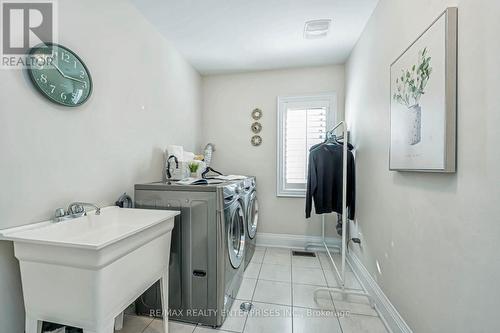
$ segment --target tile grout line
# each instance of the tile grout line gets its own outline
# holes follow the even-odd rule
[[[190,326],[194,327],[193,328],[193,330],[189,333],[194,333],[198,326],[198,324],[191,325],[189,324],[183,324],[181,321],[180,323],[181,325]],[[170,328],[169,331],[170,332],[171,332]]]
[[[140,333],[143,333],[151,324],[154,321],[155,317],[154,317],[151,319],[151,316],[142,316],[135,314],[125,314],[124,312],[124,323],[125,321],[125,317],[133,317],[139,319],[149,318],[152,320],[142,329]],[[123,327],[125,327],[124,325]],[[113,327],[114,329],[114,326]]]
[[[291,302],[290,306],[292,311],[291,313],[292,327],[292,333],[293,333],[294,327],[293,319],[295,318],[294,308],[307,309],[318,310],[322,311],[327,309],[302,306],[294,306],[294,287],[293,270],[294,266],[292,253],[290,249],[289,253],[290,267],[290,274]],[[260,265],[256,280],[256,284],[250,300],[253,302],[259,281],[266,281],[282,283],[289,283],[285,281],[278,281],[263,279],[259,278],[263,267],[265,257],[267,254],[267,248],[265,248],[264,253],[262,257],[262,261],[259,263],[255,263]],[[318,255],[317,261],[318,259],[319,264],[328,287],[328,283],[326,278],[325,269]],[[154,317],[144,328],[141,332],[144,333],[152,324],[156,320]],[[192,329],[191,333],[194,333],[198,327],[205,327],[202,325],[190,325]],[[280,306],[289,306],[286,304],[281,304],[270,302],[256,302],[259,303],[265,303]],[[241,333],[245,331],[248,319],[249,313],[248,313],[245,319],[245,322]],[[334,310],[338,311],[334,301],[332,293],[330,291],[330,297],[334,306]],[[322,287],[317,285],[301,283],[296,283],[300,285]],[[338,316],[336,316],[341,332],[343,332],[342,326],[340,325],[340,321]],[[238,331],[220,330],[226,332],[238,333]],[[375,317],[369,315],[359,314],[355,315],[370,317]],[[314,267],[308,267],[296,266],[302,268],[316,268]],[[277,265],[280,266],[289,266],[287,265]]]
[[[335,316],[339,325],[341,333],[343,333],[343,330],[338,313],[337,307],[335,303],[334,297],[332,292],[329,292],[330,298],[332,302],[334,308],[335,314]],[[325,280],[326,283],[328,288],[330,288],[329,284],[327,279],[325,270],[321,261],[319,258],[319,253],[318,256],[318,260],[320,263]]]
[[[294,297],[293,293],[295,284],[299,285],[308,286],[323,287],[318,285],[299,283],[294,283],[293,274],[293,266],[294,268],[293,257],[290,250],[290,270],[291,306],[292,333],[294,329],[295,308],[302,309],[309,309],[323,311],[330,311],[327,309],[318,308],[307,306],[294,306]],[[265,257],[268,253],[266,248],[263,255],[262,260],[259,264],[259,269],[256,279],[256,284],[250,300],[253,304],[258,285],[260,281],[265,281],[281,283],[289,283],[286,281],[279,281],[263,279],[261,277]],[[242,333],[246,331],[250,311],[245,318],[245,322],[242,331],[234,331],[224,330],[224,332],[233,333]],[[321,269],[326,282],[326,286],[329,287],[326,277],[326,271],[323,264],[317,257],[317,259],[320,263],[320,269]],[[270,302],[255,302],[262,304],[268,304],[285,307],[289,305]],[[333,293],[330,292],[330,298],[333,304],[335,313],[338,311],[337,307],[333,298]],[[339,316],[335,315],[340,328],[340,332],[344,332],[341,324]],[[196,325],[191,333],[195,333],[198,327],[204,327],[201,325]],[[355,314],[356,316],[369,317],[376,317],[374,316],[359,314]],[[311,268],[313,267],[301,267],[303,268]],[[287,265],[278,265],[281,266],[289,266]],[[300,268],[301,266],[296,266]]]
[[[257,276],[256,283],[252,296],[250,301],[253,306],[253,299],[256,291],[260,276],[264,259],[267,253],[267,246],[264,251],[264,254],[262,258],[262,262],[260,263],[259,272]],[[249,317],[251,309],[250,312],[249,310],[245,319],[245,322],[243,326],[242,333],[245,332],[246,326],[248,319],[248,315]]]
[[[262,262],[258,263],[254,261],[254,264],[258,264],[260,265],[259,269],[259,273],[258,273],[256,278],[245,278],[248,279],[256,280],[256,285],[253,292],[250,302],[252,302],[259,279],[261,268],[262,270],[262,263],[264,259],[265,255],[267,251],[267,248],[265,248],[263,257],[262,258]],[[248,313],[245,319],[245,324],[244,322],[243,328],[241,332],[232,331],[222,330],[219,328],[213,332],[218,331],[224,332],[239,333],[243,333],[245,329],[248,318],[249,313]],[[194,330],[190,333],[195,333],[196,328],[204,326],[196,325]],[[245,279],[244,274],[243,272],[243,279]],[[250,264],[252,263],[252,259],[249,263]],[[239,300],[241,299],[236,298],[235,300]],[[241,300],[243,301],[245,301],[246,300]]]
[[[144,333],[147,329],[153,322],[155,319],[154,317],[149,323],[150,324],[147,324],[141,332],[142,333]],[[163,322],[163,319],[162,320]]]
[[[318,307],[314,307],[301,305],[296,305],[284,304],[276,303],[268,301],[254,301],[257,303],[263,304],[267,304],[285,307],[289,307],[291,306],[303,309],[320,310],[327,311],[336,310],[334,309],[327,309]],[[359,314],[355,313],[357,315],[361,315],[369,317],[375,317],[377,316],[363,314]],[[311,285],[302,285],[303,286],[308,286],[321,287],[323,286]],[[295,284],[297,285],[301,285],[301,284]],[[273,282],[277,282],[275,281],[270,281]],[[267,281],[269,280],[265,280],[263,281]],[[242,299],[237,299],[240,300]]]
[[[292,329],[292,333],[294,328],[293,320],[295,316],[294,308],[305,309],[309,309],[323,311],[328,311],[330,310],[320,308],[301,306],[295,306],[293,300],[294,300],[293,295],[294,288],[293,271],[294,264],[293,263],[293,258],[290,251],[290,261],[291,259],[290,267],[291,273],[290,277],[291,297],[292,303],[291,301]],[[278,281],[263,279],[260,276],[262,270],[267,248],[260,266],[259,273],[256,280],[256,286],[253,292],[252,299],[253,303],[259,281],[266,281],[282,283],[288,283],[285,281]],[[328,283],[326,277],[325,270],[318,256],[319,265],[324,277],[326,282],[326,286],[328,287]],[[256,302],[263,304],[269,304],[279,306],[289,306],[285,304],[280,304],[271,302]],[[337,308],[334,301],[332,293],[330,291],[330,298],[334,307],[335,314],[337,312]],[[339,317],[335,315],[340,328],[340,332],[343,332]],[[310,284],[296,283],[300,285],[321,287],[325,287],[323,286],[314,285]],[[244,325],[243,332],[245,331],[248,318],[248,314]],[[373,317],[375,316],[359,314],[360,316]],[[308,268],[307,266],[302,268]]]
[[[264,261],[268,249],[266,247],[266,250],[262,261],[257,280],[256,286],[253,293],[252,298],[252,305],[254,300],[254,299],[257,288],[259,281],[266,281],[277,282],[286,283],[288,282],[281,281],[277,281],[262,279],[261,280],[260,275]],[[290,307],[292,311],[292,332],[290,333],[293,333],[293,289],[291,289],[292,304],[290,306],[288,305],[284,305],[275,303],[263,302],[256,302],[258,303],[265,304],[269,304],[273,305]],[[291,251],[289,251],[290,269],[290,274],[292,275],[292,264]],[[248,314],[246,319],[245,322],[243,332],[245,331],[247,322],[248,320],[248,316],[251,314]],[[292,288],[293,284],[294,283],[290,283],[290,287]],[[289,265],[277,265],[280,266],[285,266],[287,267]],[[291,281],[293,281],[292,276],[291,277],[290,275]]]

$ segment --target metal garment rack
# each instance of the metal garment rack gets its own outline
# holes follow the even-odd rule
[[[333,249],[338,249],[342,256],[341,268],[340,272],[331,253],[325,237],[325,214],[322,215],[322,243],[310,243],[306,245],[306,250],[312,248],[320,248],[324,247],[333,267],[335,271],[335,276],[340,287],[320,287],[314,290],[314,298],[316,301],[318,292],[322,291],[337,292],[345,295],[349,294],[367,297],[373,309],[376,307],[372,297],[365,291],[349,290],[345,290],[345,274],[346,256],[347,244],[346,240],[347,234],[347,166],[348,138],[347,126],[345,122],[341,121],[334,126],[331,130],[327,132],[327,138],[335,132],[338,128],[342,127],[342,136],[338,138],[343,138],[343,177],[342,200],[342,241],[341,246],[329,246]]]

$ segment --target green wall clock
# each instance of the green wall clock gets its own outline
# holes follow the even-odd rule
[[[60,104],[65,106],[74,107],[82,104],[86,102],[92,93],[92,81],[90,73],[82,60],[72,51],[64,46],[52,43],[44,43],[31,48],[29,54],[30,58],[34,59],[34,65],[28,68],[28,72],[32,82],[39,92],[54,103]]]

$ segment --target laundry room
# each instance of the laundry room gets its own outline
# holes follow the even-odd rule
[[[498,318],[500,268],[498,240],[500,207],[499,98],[500,73],[498,41],[500,2],[493,0],[281,0],[271,1],[175,0],[0,0],[0,183],[4,188],[0,197],[0,333],[459,333],[500,331]]]

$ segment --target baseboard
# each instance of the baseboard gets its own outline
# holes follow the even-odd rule
[[[257,233],[257,239],[256,237],[257,246],[272,247],[278,247],[300,249],[304,249],[307,245],[312,244],[321,244],[322,240],[321,236],[307,236],[286,234],[264,233]],[[332,237],[325,240],[329,246],[333,246],[340,245],[340,239]]]
[[[412,333],[412,331],[384,293],[357,256],[351,251],[347,255],[347,259],[354,272],[365,289],[373,298],[380,313],[380,314],[385,320],[388,329],[389,329],[394,333]]]

